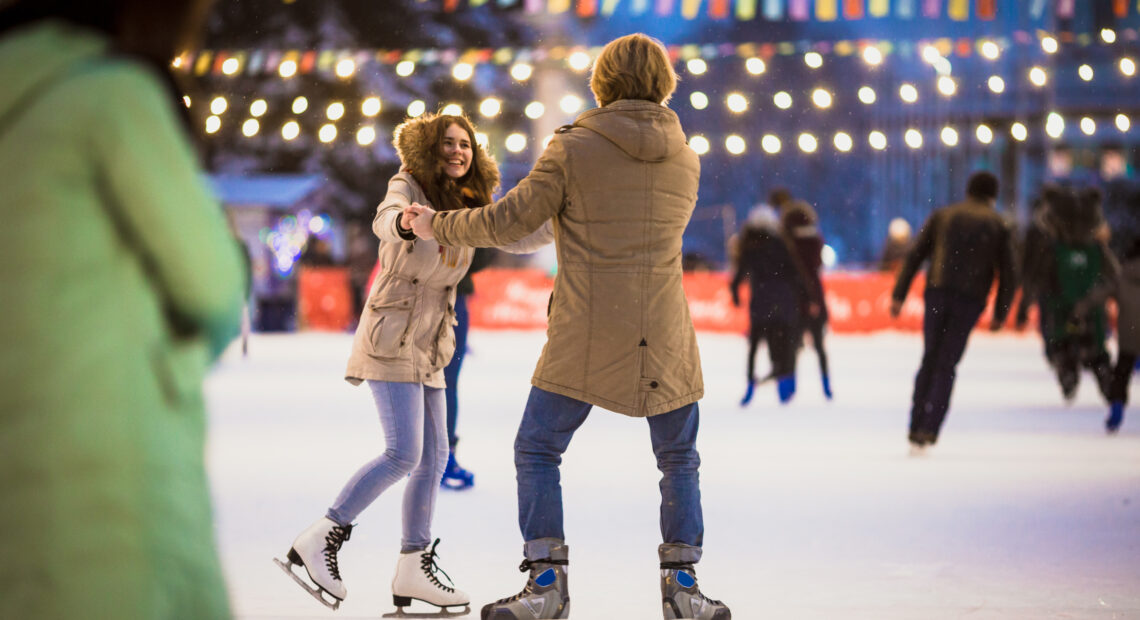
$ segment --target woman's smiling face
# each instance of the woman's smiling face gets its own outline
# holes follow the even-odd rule
[[[473,157],[473,148],[470,137],[464,128],[457,124],[452,124],[446,129],[441,146],[441,154],[444,159],[445,171],[450,177],[457,179],[463,177],[470,169]]]

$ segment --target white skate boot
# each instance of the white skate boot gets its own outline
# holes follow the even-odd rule
[[[322,517],[298,536],[287,554],[288,564],[275,558],[274,562],[315,598],[327,607],[336,611],[341,601],[346,597],[346,589],[340,577],[337,555],[344,541],[349,539],[352,526],[342,526],[326,517]],[[305,568],[312,586],[307,583],[291,569],[293,565],[299,565]],[[335,600],[330,601],[322,594],[326,593]]]
[[[470,614],[470,597],[465,593],[455,588],[449,577],[436,563],[437,554],[435,550],[441,540],[437,539],[429,549],[404,553],[400,554],[392,583],[393,601],[398,611],[383,615],[387,618],[449,618]],[[413,599],[436,606],[438,610],[430,612],[407,612],[404,608],[410,606]],[[438,575],[442,575],[447,581],[447,586],[440,581]]]

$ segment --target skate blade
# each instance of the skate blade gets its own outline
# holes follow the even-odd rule
[[[283,562],[276,558],[273,558],[273,562],[278,566],[296,582],[300,586],[314,598],[322,604],[332,610],[338,610],[341,601],[330,594],[328,595],[333,598],[333,602],[330,602],[322,595],[327,592],[317,587],[311,586],[294,572],[291,568],[292,564]]]
[[[473,482],[469,483],[464,482],[464,481],[444,479],[441,483],[441,488],[448,490],[459,491],[467,490],[473,488]]]
[[[470,604],[463,606],[462,610],[451,611],[445,607],[429,612],[413,612],[405,611],[405,607],[401,606],[395,611],[383,615],[382,618],[451,618],[465,616],[470,614]],[[453,605],[452,607],[458,607],[458,605]]]

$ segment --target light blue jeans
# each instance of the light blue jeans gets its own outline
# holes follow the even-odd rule
[[[436,497],[448,457],[449,450],[446,429],[446,411],[443,389],[426,387],[422,384],[368,381],[378,410],[387,446],[382,454],[358,470],[347,483],[327,513],[328,518],[343,526],[347,526],[384,491],[404,477],[410,475],[403,499],[403,522],[402,553],[425,549],[431,542],[431,525]]]

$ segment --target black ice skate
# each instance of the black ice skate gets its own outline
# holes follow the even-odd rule
[[[340,577],[337,554],[344,541],[349,539],[352,526],[341,526],[324,516],[300,534],[294,542],[287,555],[288,564],[276,558],[272,559],[275,563],[312,596],[328,608],[336,610],[346,596],[346,589]],[[291,568],[295,565],[304,567],[310,583],[308,583]]]
[[[720,601],[711,599],[701,593],[695,575],[694,564],[699,559],[701,552],[700,548],[681,544],[662,544],[659,548],[661,575],[662,608],[664,620],[690,619],[699,620],[731,620],[731,613],[728,607]]]
[[[381,616],[385,618],[449,618],[467,615],[470,611],[470,597],[462,591],[455,588],[449,576],[436,563],[437,554],[435,550],[440,541],[436,539],[430,549],[409,552],[400,554],[392,584],[393,600],[397,610]],[[404,609],[411,605],[414,599],[440,608],[430,612],[409,612]],[[439,580],[437,574],[443,576],[450,585],[446,585]]]

